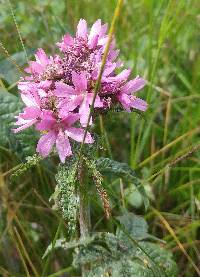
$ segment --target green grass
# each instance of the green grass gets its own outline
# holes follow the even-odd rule
[[[105,148],[99,155],[110,157],[127,163],[136,170],[144,184],[148,184],[152,195],[151,204],[166,220],[181,244],[194,263],[198,266],[200,253],[200,186],[200,149],[195,147],[199,144],[200,104],[200,67],[199,44],[200,5],[198,0],[142,0],[138,1],[126,0],[122,8],[115,32],[117,45],[121,50],[121,59],[125,61],[125,66],[133,69],[133,76],[138,74],[148,79],[148,85],[141,95],[149,104],[149,108],[144,117],[137,114],[115,113],[97,120],[97,132],[103,136]],[[54,239],[61,217],[52,209],[48,199],[54,189],[57,160],[44,161],[11,183],[8,173],[24,159],[23,155],[17,155],[13,145],[0,145],[0,215],[0,275],[5,276],[26,276],[24,272],[38,272],[39,277],[44,269],[45,262],[41,258],[48,244]],[[84,18],[91,24],[100,17],[104,22],[111,23],[113,13],[117,1],[83,0],[50,1],[30,0],[11,1],[19,32],[17,30],[8,1],[4,0],[0,5],[0,41],[6,49],[0,47],[0,73],[5,89],[14,94],[17,94],[16,82],[20,74],[6,53],[5,49],[11,56],[18,53],[19,58],[15,58],[20,66],[24,67],[26,49],[29,59],[36,48],[43,47],[49,54],[55,51],[54,45],[66,31],[73,33],[79,18]],[[119,215],[123,210],[122,203],[130,210],[146,216],[153,234],[167,241],[167,247],[173,252],[178,265],[180,276],[195,276],[195,269],[184,255],[173,236],[159,216],[150,209],[145,213],[140,206],[136,207],[129,203],[125,193],[129,186],[125,183],[120,187],[119,181],[106,185],[113,208],[113,215]],[[49,276],[74,276],[71,266],[71,253],[57,251],[51,255],[48,271]],[[92,222],[93,230],[104,230],[112,232],[115,227],[112,221],[105,221],[99,197],[93,196],[92,209]],[[59,234],[67,234],[64,221]],[[24,44],[20,41],[19,31]]]

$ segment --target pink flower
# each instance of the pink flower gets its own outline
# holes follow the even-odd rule
[[[84,129],[73,127],[74,123],[78,124],[78,121],[84,127],[87,125],[92,103],[93,103],[95,83],[98,77],[102,64],[102,59],[108,39],[107,30],[107,24],[103,24],[99,18],[93,25],[89,31],[87,23],[84,19],[80,19],[77,28],[76,33],[74,37],[68,34],[64,35],[63,39],[57,45],[62,53],[62,55],[47,56],[43,49],[38,49],[35,55],[36,60],[29,63],[29,67],[25,71],[30,75],[20,79],[18,86],[25,108],[17,117],[15,133],[32,126],[43,133],[37,145],[37,151],[45,157],[50,153],[55,143],[61,161],[64,162],[67,156],[72,154],[69,138],[81,142],[84,135]],[[145,80],[137,76],[135,79],[128,81],[131,72],[128,68],[118,72],[123,63],[117,59],[119,52],[115,47],[115,39],[113,38],[111,44],[94,104],[94,109],[95,113],[100,113],[109,109],[119,103],[129,112],[134,108],[143,111],[147,109],[147,103],[143,100],[135,96],[135,92],[143,88],[145,84]],[[86,138],[86,143],[93,143],[92,137],[89,133]],[[92,124],[92,117],[89,123]]]
[[[36,61],[32,61],[29,63],[29,67],[25,69],[26,72],[31,74],[36,75],[43,73],[47,65],[50,63],[51,59],[49,59],[42,48],[39,48],[35,55]]]
[[[78,107],[79,106],[80,123],[84,128],[87,124],[87,123],[90,111],[90,106],[92,103],[94,95],[93,92],[89,92],[87,89],[87,80],[85,72],[82,72],[79,74],[75,72],[72,72],[72,80],[74,87],[61,83],[56,84],[56,88],[55,93],[56,96],[65,99],[60,101],[60,116],[62,117],[70,111],[72,111]],[[95,100],[94,107],[103,107],[103,103],[101,101],[99,96],[97,96]]]
[[[138,76],[135,79],[131,80],[121,87],[120,91],[117,96],[117,98],[125,109],[129,112],[131,111],[131,107],[132,108],[139,110],[144,111],[147,109],[147,103],[143,100],[131,94],[140,90],[145,86],[146,82],[146,81]]]
[[[47,96],[47,92],[50,88],[52,84],[52,81],[50,80],[46,80],[38,82],[36,82],[26,81],[22,79],[19,83],[18,81],[18,89],[24,94],[34,94],[39,96],[37,97],[42,97]]]
[[[66,158],[72,154],[71,146],[69,141],[69,137],[75,141],[82,142],[84,137],[84,129],[72,127],[73,124],[79,119],[79,115],[74,113],[69,114],[59,122],[55,119],[51,113],[48,113],[42,118],[41,122],[36,125],[37,130],[44,131],[48,132],[42,136],[38,142],[37,149],[36,149],[43,157],[47,157],[52,150],[54,144],[56,144],[56,148],[59,156],[62,163],[64,163]],[[93,140],[89,132],[87,132],[85,143],[93,143]]]
[[[41,112],[39,108],[35,107],[26,107],[24,110],[24,112],[19,114],[20,115],[16,116],[17,120],[15,123],[15,125],[19,126],[18,128],[14,129],[13,130],[14,133],[17,133],[31,126],[37,122],[38,120],[37,118],[39,117]]]
[[[131,108],[137,109],[138,110],[145,111],[147,108],[147,103],[143,100],[131,94],[140,90],[145,86],[146,82],[144,79],[138,76],[134,79],[127,82],[127,80],[130,75],[131,71],[126,69],[117,75],[109,77],[104,78],[104,92],[106,96],[106,94],[115,96],[116,98],[126,110],[126,111],[131,112]]]
[[[17,116],[16,115],[17,120],[15,123],[15,125],[19,126],[18,128],[14,129],[13,128],[14,133],[17,133],[31,126],[37,122],[41,114],[40,103],[39,99],[30,94],[21,94],[22,101],[26,104],[26,108],[24,108],[24,111]]]
[[[107,24],[101,24],[101,20],[99,19],[93,24],[89,33],[88,32],[87,23],[84,19],[80,19],[78,25],[77,24],[76,37],[74,38],[68,34],[65,35],[60,43],[57,43],[57,45],[60,49],[62,52],[66,52],[69,48],[70,47],[74,46],[75,43],[77,39],[81,39],[85,41],[87,44],[89,49],[93,49],[97,47],[98,46],[105,46],[105,45],[107,41],[108,37],[106,34],[107,28]]]

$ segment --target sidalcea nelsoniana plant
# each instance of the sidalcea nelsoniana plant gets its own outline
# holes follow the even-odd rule
[[[27,158],[27,163],[21,165],[14,175],[17,176],[46,157],[53,151],[54,155],[57,151],[61,163],[58,167],[58,171],[55,177],[56,183],[55,191],[49,199],[54,201],[54,208],[61,212],[67,223],[68,233],[76,240],[69,243],[63,238],[59,239],[55,238],[45,252],[44,257],[50,253],[53,248],[74,249],[73,267],[82,270],[82,276],[146,276],[164,276],[163,273],[167,273],[167,276],[175,276],[176,266],[167,252],[161,249],[156,243],[146,242],[147,239],[157,239],[149,235],[146,222],[141,218],[130,213],[118,218],[122,226],[116,230],[116,234],[102,232],[89,235],[90,224],[89,201],[90,191],[92,187],[88,185],[92,180],[101,199],[105,213],[105,217],[109,219],[111,210],[107,193],[102,184],[104,176],[122,178],[125,182],[134,184],[142,196],[145,207],[149,204],[144,188],[132,169],[126,164],[104,158],[95,159],[95,152],[98,145],[96,136],[87,131],[98,115],[106,115],[109,110],[123,109],[129,112],[136,110],[144,112],[147,108],[147,103],[134,95],[145,86],[145,80],[137,75],[134,79],[129,79],[131,69],[123,69],[123,64],[118,58],[119,50],[115,49],[115,41],[111,35],[107,35],[107,25],[98,20],[94,23],[89,31],[85,20],[81,19],[78,24],[75,37],[67,33],[60,42],[56,43],[60,53],[49,57],[42,49],[38,49],[35,55],[35,61],[31,61],[26,69],[27,76],[20,79],[18,86],[22,100],[25,105],[24,111],[17,116],[16,127],[13,131],[17,133],[32,126],[41,134],[36,150],[40,154]],[[49,261],[48,258],[42,276],[45,276]],[[77,224],[79,218],[80,239],[77,239],[78,230]],[[133,246],[129,237],[133,237],[135,242]],[[159,266],[155,265],[154,259],[158,260]],[[84,151],[83,144],[89,144]],[[155,272],[159,275],[150,275]],[[56,234],[59,234],[59,226]]]
[[[75,37],[68,34],[64,36],[61,42],[56,43],[61,53],[53,56],[47,56],[43,49],[38,49],[35,55],[36,60],[29,63],[29,67],[24,70],[29,74],[18,82],[18,87],[20,91],[21,98],[25,105],[23,112],[18,115],[16,123],[17,127],[14,131],[16,133],[33,126],[41,133],[41,137],[38,142],[36,150],[42,157],[47,157],[55,146],[61,162],[65,163],[67,157],[73,155],[73,151],[70,143],[71,139],[82,143],[84,136],[84,129],[87,124],[94,95],[94,89],[101,67],[102,59],[108,39],[107,30],[107,24],[102,24],[100,19],[94,23],[89,31],[85,20],[81,19],[78,24]],[[145,80],[138,76],[133,79],[129,80],[131,69],[121,69],[123,64],[118,58],[119,50],[115,49],[115,40],[113,39],[110,46],[103,72],[93,109],[95,116],[115,107],[120,105],[129,113],[133,108],[144,112],[147,108],[147,103],[143,100],[135,96],[135,93],[140,90],[145,86]],[[94,142],[92,135],[88,131],[84,142],[90,144]],[[93,124],[93,114],[89,123]]]

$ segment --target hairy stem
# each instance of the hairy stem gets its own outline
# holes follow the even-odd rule
[[[79,204],[80,202],[79,209],[79,222],[80,232],[80,236],[83,240],[83,238],[89,236],[89,227],[90,223],[89,216],[89,206],[87,192],[87,169],[84,162],[82,161],[81,161],[79,169]],[[82,277],[86,277],[87,275],[87,270],[86,266],[82,266]]]
[[[88,203],[87,198],[83,192],[81,187],[80,189],[79,195],[80,199],[79,215],[80,233],[81,237],[85,237],[89,235],[89,220]],[[82,186],[85,184],[83,183],[79,185]]]

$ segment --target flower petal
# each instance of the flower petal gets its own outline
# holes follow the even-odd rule
[[[25,69],[24,71],[28,73],[37,74],[39,74],[43,72],[44,66],[37,62],[32,61],[30,62],[29,63],[29,67],[25,68]]]
[[[129,108],[134,108],[139,110],[144,111],[147,109],[147,103],[143,100],[135,96],[129,95],[124,93],[120,93],[122,94],[118,95],[118,99],[126,110],[129,112],[132,110]]]
[[[122,93],[117,96],[119,97],[117,97],[120,102],[125,109],[129,112],[131,111],[130,106],[131,108],[131,103],[130,96],[124,93]]]
[[[148,106],[148,104],[146,103],[147,102],[137,97],[132,96],[130,100],[131,100],[131,107],[137,109],[137,110],[146,111],[146,110]]]
[[[89,39],[93,37],[98,34],[100,34],[101,30],[101,19],[98,19],[92,26],[90,31],[89,38]]]
[[[52,83],[52,81],[50,80],[43,80],[45,81],[41,81],[38,85],[39,88],[44,89],[49,89]]]
[[[69,127],[71,128],[67,128],[65,132],[68,136],[74,140],[79,141],[77,142],[82,142],[84,137],[85,130],[81,128]],[[94,141],[90,133],[89,134],[88,131],[85,139],[85,143],[93,143]]]
[[[26,94],[22,93],[21,96],[22,100],[25,104],[27,107],[35,106],[39,106],[38,105],[34,97],[29,94]]]
[[[40,131],[47,131],[52,129],[56,122],[55,120],[47,119],[43,120],[42,121],[37,123],[36,125],[36,129]]]
[[[18,89],[25,93],[29,92],[30,91],[34,88],[34,84],[30,82],[23,81],[19,81],[21,82],[18,82]]]
[[[101,26],[100,37],[103,37],[106,33],[108,28],[108,24],[106,24],[108,23],[104,24]]]
[[[109,75],[114,71],[116,67],[116,63],[110,63],[110,64],[105,66],[103,73],[103,77],[104,75],[105,77]]]
[[[72,80],[75,87],[75,90],[80,93],[81,92],[82,92],[86,91],[87,87],[87,81],[85,72],[82,72],[79,74],[74,71],[72,73]]]
[[[108,82],[114,82],[112,81],[117,82],[122,82],[127,80],[131,72],[131,71],[130,69],[126,69],[124,70],[120,73],[117,75],[113,77],[109,77],[105,80]]]
[[[41,121],[36,124],[36,129],[40,131],[45,131],[52,130],[56,124],[56,119],[54,118],[53,117],[51,113],[47,111],[45,112],[41,115]]]
[[[32,119],[34,120],[24,120],[23,124],[21,120],[21,123],[19,119],[18,122],[15,123],[15,125],[21,125],[21,126],[15,129],[13,129],[11,130],[15,133],[17,133],[27,128],[28,128],[37,122],[37,119]]]
[[[42,136],[38,142],[36,150],[38,152],[44,157],[47,157],[51,151],[54,144],[56,140],[56,133],[54,131],[50,131],[50,132]]]
[[[36,53],[35,55],[36,59],[37,62],[45,66],[49,63],[49,59],[48,57],[42,48],[39,48]]]
[[[100,38],[101,32],[101,21],[99,18],[93,25],[90,31],[90,33],[88,39],[88,45],[89,45],[91,49],[97,46],[98,40],[99,36]]]
[[[68,137],[66,136],[65,135],[62,130],[60,130],[56,140],[56,146],[61,162],[64,163],[67,156],[70,156],[72,153],[71,148]]]
[[[44,91],[46,90],[40,89],[38,89],[38,94],[40,98],[46,97],[47,95],[48,94]]]
[[[81,37],[85,39],[87,38],[87,23],[84,19],[80,19],[78,24],[77,26],[77,30],[76,35],[77,37]]]
[[[131,80],[126,84],[122,87],[121,91],[124,93],[130,94],[137,91],[141,89],[145,86],[146,82],[144,79],[138,76],[135,79]]]
[[[73,38],[69,35],[71,34],[68,34],[64,35],[64,36],[61,42],[56,43],[56,44],[60,49],[63,53],[64,52],[66,51],[68,46],[72,46],[74,42],[73,43]]]
[[[108,56],[109,61],[111,61],[111,62],[115,60],[119,54],[120,50],[110,50]]]
[[[21,117],[26,120],[35,119],[39,116],[40,116],[41,112],[41,110],[37,107],[26,107],[24,110],[23,115],[22,113]]]
[[[56,82],[55,86],[56,86],[54,93],[56,96],[61,97],[68,97],[68,94],[75,94],[75,92],[74,88],[62,82]]]
[[[68,127],[72,125],[80,119],[80,115],[77,113],[69,113],[63,120],[62,122]]]
[[[80,118],[80,122],[83,127],[86,127],[87,125],[88,120],[90,112],[89,103],[84,99],[83,103],[82,104],[79,109]],[[92,124],[92,118],[90,121],[90,124]]]
[[[98,43],[98,41],[99,35],[95,35],[89,39],[88,44],[90,49],[92,49],[96,47]]]
[[[63,43],[68,46],[72,46],[73,44],[73,37],[69,34],[65,34],[67,35],[64,35],[63,39]]]
[[[68,100],[69,99],[64,99],[64,100],[60,102],[58,106],[59,110],[59,117],[61,118],[65,117],[68,113],[74,110],[78,105],[72,101]]]
[[[103,103],[98,95],[97,95],[95,99],[94,105],[95,109],[97,107],[103,107]],[[87,101],[89,104],[90,105],[91,105],[93,100],[94,94],[92,93],[88,93],[87,96]]]

